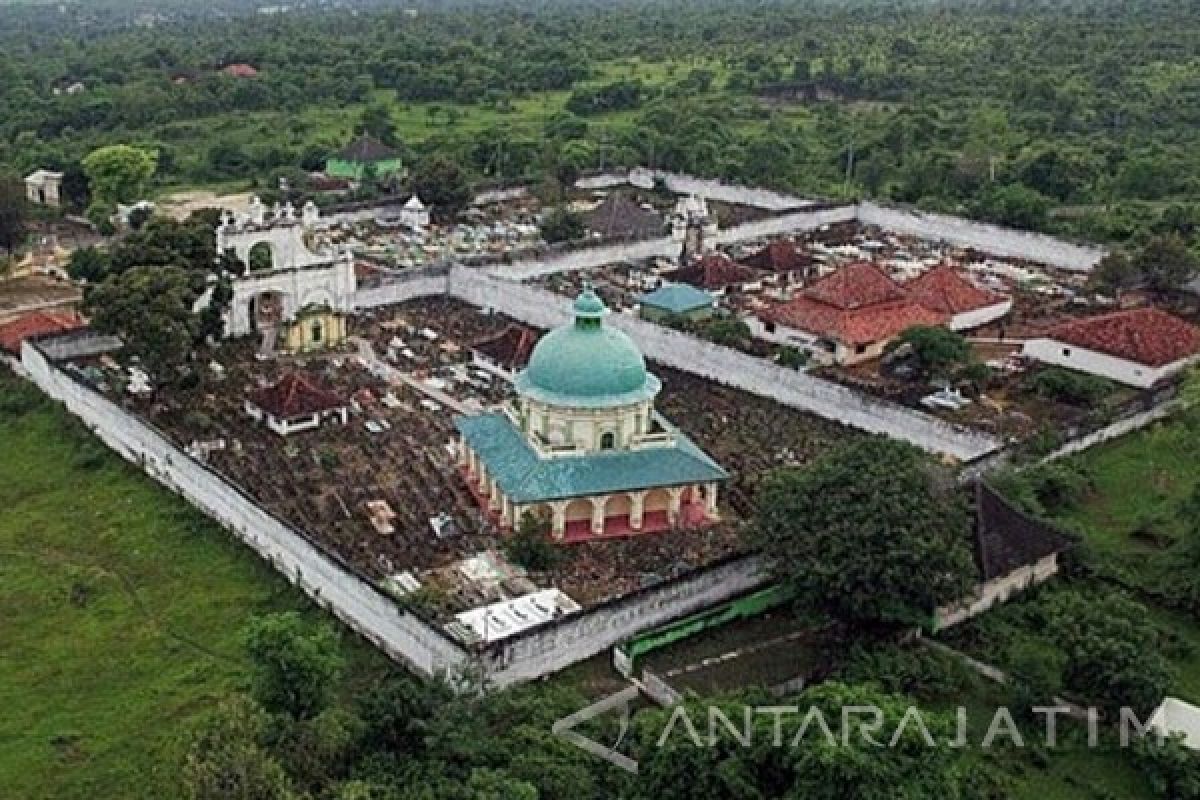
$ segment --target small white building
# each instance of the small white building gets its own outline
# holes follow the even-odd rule
[[[1147,728],[1152,732],[1162,737],[1181,736],[1183,745],[1194,751],[1200,751],[1200,708],[1173,697],[1166,697],[1147,722]]]
[[[401,224],[414,230],[423,230],[430,225],[431,219],[430,213],[427,207],[417,195],[413,195],[403,206],[399,216]]]
[[[1026,340],[1022,355],[1044,363],[1073,369],[1139,388],[1150,388],[1194,364],[1200,354],[1200,328],[1154,307],[1113,312],[1072,321],[1051,328],[1043,336]]]
[[[60,206],[61,202],[60,190],[63,178],[63,173],[40,169],[28,175],[24,180],[26,187],[26,195],[29,202],[34,204],[55,207]]]
[[[282,436],[317,428],[326,421],[334,421],[344,425],[348,420],[348,404],[336,394],[318,386],[310,379],[299,373],[289,373],[274,385],[251,392],[244,401],[244,410],[253,420],[265,422],[268,428]]]

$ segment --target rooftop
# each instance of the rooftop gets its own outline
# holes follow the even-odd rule
[[[732,286],[755,281],[759,277],[755,270],[737,263],[723,253],[709,253],[697,261],[676,271],[671,275],[674,280],[707,290],[720,290]]]
[[[1047,335],[1051,339],[1148,366],[1161,367],[1190,357],[1200,352],[1200,328],[1157,308],[1141,308],[1115,312],[1067,322],[1050,329]]]
[[[363,133],[356,140],[336,154],[336,158],[345,161],[364,163],[369,163],[385,161],[397,157],[397,152],[369,134]]]
[[[900,301],[907,300],[905,290],[873,264],[865,262],[858,262],[846,266],[816,282],[804,292],[805,296],[819,303],[843,310],[852,310]]]
[[[707,292],[687,284],[666,284],[653,291],[639,296],[638,301],[641,305],[657,308],[673,314],[680,314],[713,306],[715,299]]]
[[[1007,576],[1017,569],[1034,564],[1043,558],[1070,549],[1074,543],[1070,538],[1053,527],[1017,509],[998,493],[980,481],[976,485],[976,556],[983,580],[988,581]]]
[[[485,356],[508,370],[513,371],[523,368],[528,364],[530,356],[540,336],[539,332],[523,325],[514,324],[507,327],[502,333],[476,342],[471,349]]]
[[[726,472],[686,437],[675,431],[676,444],[672,446],[541,459],[508,417],[501,413],[486,413],[481,415],[455,418],[455,426],[484,462],[504,493],[516,503],[529,503],[581,496],[718,481],[728,477]],[[666,429],[670,426],[660,416],[656,421]]]
[[[11,353],[18,354],[25,340],[49,334],[64,333],[82,328],[85,324],[82,318],[74,311],[37,311],[19,317],[0,326],[0,348]]]
[[[912,299],[928,309],[947,314],[956,314],[996,305],[1009,299],[1005,295],[976,285],[961,272],[950,265],[940,265],[904,284],[904,288]]]
[[[660,215],[655,212],[644,209],[625,195],[620,193],[614,193],[609,195],[594,209],[586,213],[584,219],[588,230],[606,237],[645,237],[661,235],[663,231],[663,221]]]
[[[772,242],[762,249],[742,259],[741,263],[752,268],[777,273],[788,273],[802,271],[811,266],[814,260],[809,254],[800,252],[792,242],[781,239]]]
[[[250,403],[279,419],[288,419],[346,407],[347,403],[337,394],[315,384],[312,379],[298,372],[293,372],[286,375],[274,385],[250,392],[247,398]]]

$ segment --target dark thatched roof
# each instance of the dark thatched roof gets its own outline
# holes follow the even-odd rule
[[[591,211],[585,214],[585,224],[589,231],[605,237],[645,238],[662,235],[664,224],[662,217],[654,211],[645,210],[626,196],[618,193],[608,195],[601,204]]]
[[[976,556],[984,582],[1008,575],[1020,568],[1034,564],[1047,556],[1064,552],[1075,544],[1071,538],[1054,527],[1019,510],[997,492],[980,481],[975,484],[976,514]]]
[[[375,163],[396,158],[397,152],[380,141],[365,133],[335,155],[339,160],[360,163]]]

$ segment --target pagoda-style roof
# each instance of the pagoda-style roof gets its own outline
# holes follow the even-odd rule
[[[344,408],[347,404],[338,394],[318,386],[310,377],[296,371],[287,375],[274,385],[250,392],[247,397],[248,402],[277,419],[291,419]]]
[[[527,364],[539,337],[537,332],[525,326],[513,324],[498,335],[475,343],[471,349],[485,356],[510,371],[522,368]]]
[[[343,161],[359,163],[376,163],[398,158],[397,152],[369,134],[363,133],[356,140],[336,154],[336,158]]]
[[[811,268],[814,262],[811,256],[798,250],[792,242],[780,239],[772,242],[762,249],[742,259],[741,263],[749,267],[778,274],[785,274],[805,272]]]
[[[756,271],[733,260],[723,253],[715,252],[706,255],[690,264],[675,271],[670,275],[674,280],[704,290],[716,291],[757,281],[760,277]]]
[[[616,237],[639,238],[661,235],[665,226],[660,214],[642,208],[622,193],[609,194],[596,208],[583,215],[587,230],[605,237]]]
[[[975,528],[976,560],[984,582],[1005,577],[1018,569],[1035,564],[1045,557],[1063,552],[1073,547],[1075,541],[1052,526],[1019,510],[997,492],[980,481],[976,485],[976,517]]]
[[[519,504],[648,489],[690,485],[726,480],[728,474],[698,447],[656,415],[658,423],[673,432],[675,443],[670,446],[541,458],[508,417],[501,413],[487,413],[475,416],[456,417],[455,424],[471,449],[483,462],[505,496]]]
[[[930,310],[948,314],[959,314],[1004,303],[1010,299],[1004,295],[977,285],[952,266],[944,264],[930,270],[904,284],[904,288],[911,298]]]

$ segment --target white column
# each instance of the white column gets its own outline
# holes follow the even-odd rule
[[[718,485],[715,481],[706,485],[705,493],[706,497],[706,512],[709,517],[715,519],[719,516],[718,503]]]
[[[644,517],[644,503],[646,491],[635,491],[630,494],[631,500],[630,523],[631,529],[638,532],[642,529]]]
[[[489,499],[489,508],[493,511],[502,511],[504,498],[499,488],[498,484],[495,480],[491,480],[488,493]]]
[[[560,540],[564,538],[565,534],[567,501],[555,501],[550,504],[552,511],[552,534],[553,538]]]
[[[591,497],[592,508],[591,530],[593,534],[598,535],[602,534],[604,530],[605,516],[605,509],[607,501],[607,496]]]
[[[673,526],[678,523],[681,509],[681,500],[684,487],[672,487],[668,489],[669,495],[669,503],[668,516],[670,524]]]

